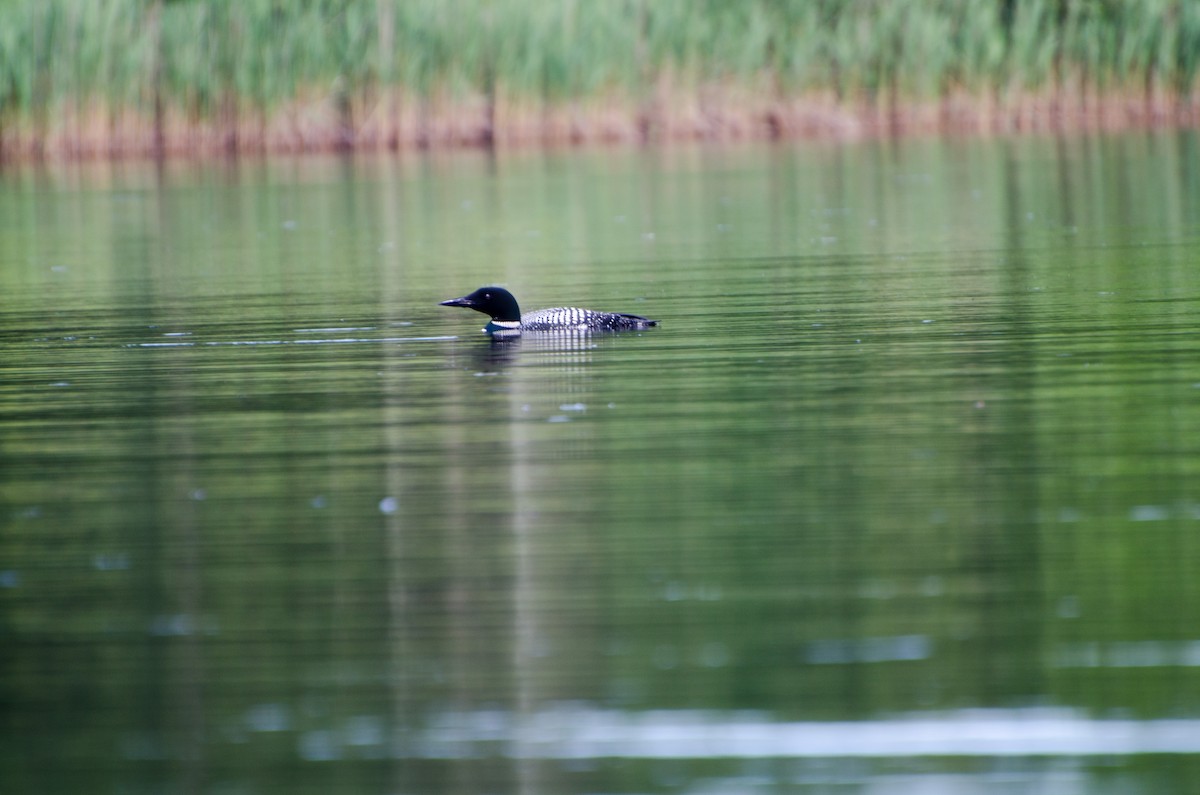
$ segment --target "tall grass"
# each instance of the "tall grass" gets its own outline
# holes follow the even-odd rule
[[[968,98],[1002,117],[1104,97],[1146,103],[1164,113],[1189,112],[1200,68],[1200,2],[1193,0],[501,0],[0,0],[0,145],[118,146],[207,144],[312,146],[449,139],[564,124],[585,137],[600,129],[669,132],[673,120],[700,127],[716,118],[731,121],[776,117],[774,129],[811,107],[856,118]]]

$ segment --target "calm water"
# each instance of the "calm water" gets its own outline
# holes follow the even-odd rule
[[[0,171],[0,771],[4,792],[217,793],[1178,793],[1200,781],[1200,138],[1174,135],[535,154],[72,167]],[[490,282],[508,284],[528,310],[562,302],[649,315],[663,324],[642,334],[493,345],[478,332],[483,316],[435,304]]]

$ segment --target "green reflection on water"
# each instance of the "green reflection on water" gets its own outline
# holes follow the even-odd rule
[[[1062,707],[1089,718],[1196,718],[1200,641],[1196,631],[1197,427],[1200,404],[1195,315],[1200,290],[1196,137],[1176,135],[526,155],[413,160],[276,161],[203,167],[122,165],[8,173],[0,179],[0,451],[0,615],[5,777],[26,791],[74,790],[85,779],[109,789],[500,789],[618,791],[687,789],[690,780],[741,775],[718,761],[587,763],[413,761],[445,716],[539,715],[565,701],[639,715],[651,710],[751,711],[777,721],[865,720],[979,708]],[[489,345],[476,318],[435,304],[487,282],[508,283],[527,308],[567,302],[662,317],[663,327],[638,335]],[[1059,777],[1170,792],[1194,778],[1194,763],[1124,755],[1110,768],[1065,756],[1018,767],[1035,784]],[[897,765],[978,781],[995,761],[888,760],[820,769],[848,787],[881,780]],[[761,768],[780,787],[802,790],[820,776],[806,766]],[[471,753],[503,753],[501,732]]]

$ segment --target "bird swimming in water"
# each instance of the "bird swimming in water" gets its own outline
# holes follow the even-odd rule
[[[440,302],[440,305],[470,308],[488,315],[491,319],[483,331],[498,337],[515,336],[525,332],[601,332],[644,329],[658,325],[658,321],[632,314],[603,312],[575,307],[554,307],[521,314],[517,300],[507,289],[494,286],[484,286],[465,296]]]

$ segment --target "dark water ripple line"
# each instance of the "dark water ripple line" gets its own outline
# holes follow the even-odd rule
[[[185,341],[128,343],[122,347],[129,348],[159,349],[164,348],[215,347],[237,347],[336,344],[428,342],[456,341],[460,337],[453,335],[439,335],[437,336],[366,338],[353,337],[321,339],[277,340],[241,340],[219,341]]]

